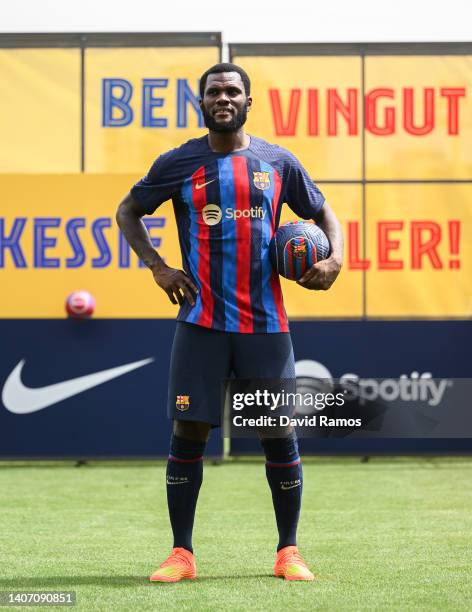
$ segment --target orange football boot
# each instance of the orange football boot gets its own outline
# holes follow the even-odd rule
[[[171,554],[150,577],[150,582],[177,582],[183,579],[192,579],[196,578],[196,568],[194,556],[190,551],[180,547],[173,548],[173,549]]]
[[[277,553],[276,561],[274,567],[274,575],[278,577],[282,577],[286,580],[292,580],[313,581],[314,577],[313,573],[308,568],[305,563],[296,546],[286,546]]]

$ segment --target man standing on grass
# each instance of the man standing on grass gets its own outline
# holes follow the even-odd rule
[[[295,157],[284,149],[246,133],[243,127],[252,104],[249,76],[239,66],[224,63],[215,65],[203,74],[200,81],[200,105],[209,133],[160,156],[153,164],[148,174],[133,187],[117,209],[117,221],[129,244],[151,271],[155,281],[166,293],[172,303],[180,305],[171,357],[167,413],[174,423],[167,469],[167,499],[174,540],[173,552],[151,577],[151,581],[170,582],[197,577],[192,545],[192,533],[196,506],[203,473],[202,459],[210,429],[221,425],[220,395],[222,382],[233,374],[242,379],[295,379],[293,350],[279,280],[269,261],[269,243],[278,225],[282,203],[286,202],[299,217],[315,220],[327,235],[331,246],[331,257],[314,265],[298,282],[307,289],[327,290],[338,276],[342,263],[342,235],[338,221],[319,190]],[[266,475],[271,490],[279,538],[274,574],[289,580],[314,580],[296,547],[296,533],[301,504],[302,473],[295,432],[291,430],[278,437],[262,437],[261,441],[266,457]],[[153,247],[141,218],[169,199],[173,201],[184,270],[173,269],[166,265]]]

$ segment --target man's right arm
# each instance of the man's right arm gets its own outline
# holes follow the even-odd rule
[[[181,304],[185,298],[192,306],[195,302],[194,295],[199,291],[184,271],[171,268],[166,264],[152,245],[148,232],[141,218],[144,213],[132,195],[128,193],[119,205],[116,215],[116,220],[128,243],[141,260],[151,271],[155,281],[167,294],[173,304]]]

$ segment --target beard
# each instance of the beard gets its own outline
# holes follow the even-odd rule
[[[229,133],[236,132],[245,124],[247,119],[248,106],[246,103],[242,110],[233,115],[230,121],[223,123],[217,122],[213,115],[207,112],[205,108],[202,111],[205,126],[212,131],[220,133]]]

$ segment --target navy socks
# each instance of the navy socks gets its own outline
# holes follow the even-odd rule
[[[182,547],[192,552],[192,534],[197,500],[203,477],[203,454],[207,443],[189,440],[172,435],[170,452],[167,467],[167,496],[170,520],[174,537],[174,547]],[[266,457],[266,474],[271,490],[279,537],[278,550],[290,545],[296,545],[296,534],[301,505],[302,487],[302,471],[295,433],[286,438],[268,438],[261,441]]]
[[[261,440],[266,457],[266,474],[271,490],[279,537],[277,551],[289,545],[296,545],[296,533],[301,508],[302,486],[302,469],[298,449],[296,434],[292,433],[288,438],[268,438]]]
[[[203,477],[203,455],[206,443],[181,438],[172,434],[171,443],[166,475],[168,508],[174,539],[174,547],[182,547],[192,552],[192,535],[195,512],[199,492]]]

